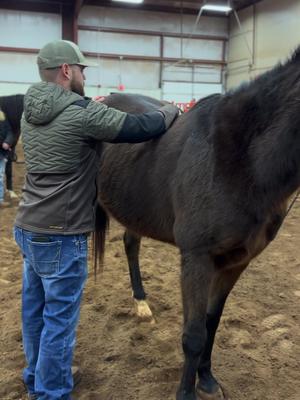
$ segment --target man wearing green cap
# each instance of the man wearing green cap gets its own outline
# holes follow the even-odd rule
[[[15,237],[24,257],[22,300],[22,326],[24,350],[27,364],[23,376],[30,399],[48,400],[69,399],[74,385],[71,369],[76,327],[78,322],[81,297],[87,275],[87,235],[94,230],[94,207],[96,199],[96,170],[97,158],[95,147],[98,140],[115,143],[128,142],[136,143],[158,137],[166,131],[178,114],[176,106],[167,105],[156,111],[137,115],[128,114],[84,98],[84,68],[91,65],[84,57],[77,46],[72,42],[60,40],[49,43],[39,51],[37,60],[41,81],[31,86],[24,98],[24,111],[21,128],[27,173],[23,193],[15,223]]]

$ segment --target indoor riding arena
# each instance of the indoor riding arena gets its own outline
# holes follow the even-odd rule
[[[0,208],[0,400],[294,400],[300,400],[300,195],[300,0],[26,0],[0,1],[0,113],[10,126],[14,141],[8,150],[4,149],[5,138],[0,136],[0,166],[3,170],[2,184],[4,195]],[[163,136],[143,143],[88,143],[97,154],[94,164],[98,195],[94,207],[95,231],[88,234],[88,276],[82,296],[73,362],[80,369],[80,378],[69,395],[30,394],[22,371],[27,367],[22,330],[22,306],[23,258],[13,234],[17,211],[24,202],[22,188],[27,181],[26,136],[21,120],[28,88],[41,80],[36,61],[41,48],[53,40],[68,40],[77,44],[86,59],[96,65],[85,69],[85,94],[89,102],[102,103],[129,113],[157,113],[157,109],[171,102],[182,110]],[[106,230],[105,253],[95,238],[104,236],[103,216],[110,219]],[[40,166],[40,184],[45,187],[49,179]],[[77,208],[77,219],[85,210]]]

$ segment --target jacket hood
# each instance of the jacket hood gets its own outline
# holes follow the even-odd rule
[[[75,101],[83,99],[81,96],[71,91],[65,89],[61,86],[53,83],[45,82],[39,82],[39,83],[32,85],[27,92],[24,99],[24,117],[27,122],[36,125],[41,125],[49,123],[55,118],[66,108]]]

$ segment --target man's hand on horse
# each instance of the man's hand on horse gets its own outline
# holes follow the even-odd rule
[[[91,98],[93,99],[92,100],[96,102],[103,102],[105,100],[105,96],[95,96]]]
[[[180,110],[179,109],[176,105],[170,104],[166,104],[166,105],[160,108],[159,111],[163,114],[165,121],[165,125],[167,131],[172,124],[179,114]]]

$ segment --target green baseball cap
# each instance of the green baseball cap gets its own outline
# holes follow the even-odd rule
[[[85,67],[92,66],[97,66],[97,64],[86,60],[86,59],[76,44],[70,41],[64,40],[58,40],[47,43],[39,52],[37,59],[37,64],[41,70],[59,67],[60,66],[65,63],[70,65],[75,64],[80,65]]]

